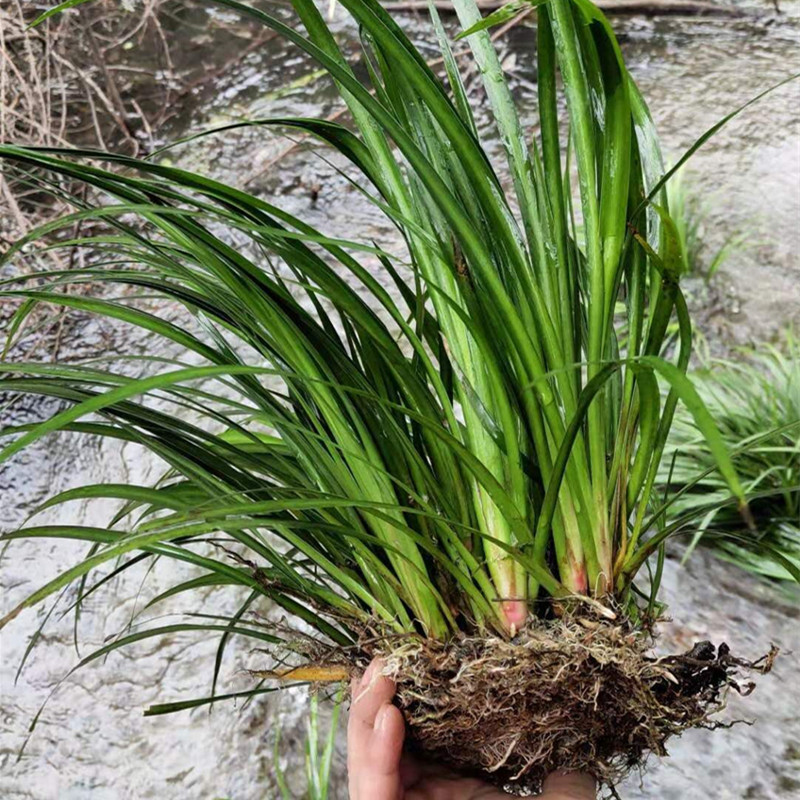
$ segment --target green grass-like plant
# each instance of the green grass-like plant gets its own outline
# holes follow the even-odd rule
[[[116,574],[155,558],[194,564],[197,574],[149,603],[216,585],[241,590],[241,607],[234,616],[213,621],[194,619],[179,629],[244,637],[281,646],[283,635],[252,621],[246,611],[262,599],[278,606],[333,644],[350,647],[367,630],[445,640],[463,634],[511,639],[533,618],[572,607],[637,621],[642,609],[653,611],[658,569],[642,601],[633,579],[672,533],[655,485],[677,404],[683,401],[736,507],[745,508],[745,494],[712,417],[687,376],[693,333],[679,282],[683,258],[663,187],[667,181],[651,116],[629,73],[608,20],[587,0],[553,0],[538,4],[537,45],[539,134],[531,139],[523,128],[491,40],[473,0],[455,0],[503,148],[505,183],[483,149],[450,44],[433,6],[430,16],[442,50],[444,77],[437,75],[377,0],[342,0],[361,31],[364,77],[356,76],[313,1],[291,0],[298,25],[234,0],[215,0],[279,33],[328,73],[348,107],[352,125],[302,118],[261,119],[240,124],[304,132],[336,152],[355,188],[397,227],[406,251],[399,259],[372,242],[332,238],[265,199],[161,161],[90,151],[2,145],[0,158],[46,190],[61,195],[61,181],[86,184],[98,202],[72,197],[75,213],[39,229],[5,253],[23,264],[33,246],[90,249],[88,266],[4,281],[1,295],[21,302],[8,330],[11,343],[35,304],[52,303],[136,325],[186,352],[177,359],[140,359],[155,372],[139,379],[99,364],[3,363],[0,390],[54,397],[68,406],[46,421],[3,429],[2,462],[54,431],[71,431],[139,443],[167,464],[156,486],[98,484],[65,491],[44,504],[116,498],[122,507],[108,526],[47,525],[6,532],[4,539],[51,537],[89,543],[89,553],[7,612],[1,627],[23,610],[73,585],[75,608]],[[153,625],[115,639],[82,663],[146,637],[175,632],[176,626]],[[140,295],[184,308],[186,324],[168,321],[137,302]],[[66,234],[77,221],[102,221],[108,233],[83,237]],[[93,283],[118,286],[118,296],[88,297],[81,289]],[[665,358],[663,345],[671,321],[677,321],[678,343]],[[157,706],[153,714],[212,701]],[[702,136],[676,168],[724,123]],[[559,119],[561,89],[568,114]]]
[[[711,282],[719,270],[730,258],[733,253],[747,248],[751,244],[748,233],[736,232],[729,234],[717,248],[706,254],[704,247],[709,214],[708,201],[704,201],[699,191],[693,187],[682,171],[678,171],[665,186],[670,213],[675,223],[678,241],[684,258],[684,267],[686,274],[702,278],[707,283]]]
[[[658,190],[660,159],[650,117],[626,69],[610,26],[591,3],[556,0],[538,12],[541,142],[527,143],[487,32],[473,33],[472,45],[506,152],[514,193],[509,197],[482,149],[446,39],[441,36],[450,90],[433,74],[396,24],[376,3],[358,0],[344,4],[361,26],[371,87],[357,80],[310,0],[294,3],[306,35],[254,7],[226,0],[219,2],[280,32],[326,68],[347,102],[359,134],[334,123],[299,118],[253,122],[307,131],[340,152],[373,188],[370,198],[396,225],[407,243],[409,279],[391,256],[369,243],[333,240],[264,200],[176,167],[104,153],[115,172],[92,165],[101,153],[3,146],[3,158],[48,180],[78,179],[105,195],[105,201],[59,221],[62,230],[78,219],[103,219],[114,232],[59,245],[88,246],[103,259],[89,269],[36,277],[47,285],[4,291],[24,301],[12,334],[35,302],[51,302],[112,316],[175,342],[201,361],[137,380],[93,367],[6,363],[4,390],[46,394],[70,401],[70,409],[18,433],[1,453],[4,460],[51,431],[74,429],[142,442],[171,466],[159,487],[84,487],[48,501],[110,496],[128,503],[110,529],[29,529],[11,536],[54,535],[93,541],[94,553],[25,600],[29,606],[118,556],[166,547],[173,557],[196,561],[194,542],[223,532],[253,551],[269,581],[215,559],[202,563],[210,578],[245,585],[285,606],[338,641],[350,640],[346,624],[323,622],[323,610],[342,620],[382,619],[390,628],[444,638],[464,626],[508,632],[524,623],[529,603],[539,595],[626,596],[632,577],[656,545],[646,540],[654,478],[679,395],[687,403],[739,501],[744,497],[716,429],[684,374],[691,346],[688,316],[677,282],[677,242],[668,212],[643,200]],[[96,280],[132,286],[182,304],[197,320],[196,330],[175,326],[123,300],[90,299],[58,290]],[[564,81],[581,198],[584,248],[574,245],[571,176],[565,168],[557,114],[556,69]],[[182,421],[134,400],[153,392],[206,418],[206,426]],[[618,352],[612,314],[619,295],[625,296],[630,331],[625,359]],[[676,364],[658,356],[672,314],[683,324]],[[404,303],[398,304],[362,261],[368,254],[394,280]],[[226,243],[224,228],[250,238],[256,257]],[[220,381],[235,396],[220,402],[203,381]],[[12,249],[6,257],[57,229],[51,223]],[[458,5],[466,26],[480,18],[467,0]],[[661,404],[656,374],[673,387]],[[267,531],[290,547],[280,551]]]
[[[716,361],[696,374],[696,386],[727,443],[748,496],[756,530],[748,532],[739,515],[731,512],[729,491],[705,449],[701,435],[690,417],[679,411],[674,422],[659,479],[665,491],[677,496],[669,514],[693,521],[687,528],[693,535],[684,558],[688,558],[699,542],[713,547],[724,557],[752,572],[777,580],[791,580],[800,563],[800,344],[790,331],[780,348],[766,345],[744,351],[740,361]]]
[[[333,699],[331,718],[328,722],[327,731],[323,732],[320,717],[320,694],[312,691],[309,701],[309,714],[306,727],[306,738],[304,746],[304,774],[306,786],[302,800],[329,800],[331,785],[331,775],[334,762],[334,753],[341,711],[344,699],[344,690],[342,687]],[[274,754],[275,773],[281,800],[293,800],[297,795],[290,786],[285,775],[279,766],[281,738],[279,729],[275,734]]]

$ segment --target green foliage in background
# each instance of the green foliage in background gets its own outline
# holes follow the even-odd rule
[[[320,714],[320,698],[318,692],[312,691],[310,698],[309,716],[307,721],[305,746],[304,744],[306,789],[302,797],[306,800],[328,800],[330,789],[330,781],[336,738],[344,695],[343,687],[333,700],[331,718],[328,724],[327,733],[322,733]],[[273,755],[276,774],[282,800],[293,800],[298,796],[293,793],[279,764],[281,739],[279,730],[276,735]]]
[[[702,278],[709,283],[734,252],[741,252],[751,246],[750,237],[747,233],[730,233],[720,246],[708,253],[706,251],[706,242],[708,235],[710,208],[700,189],[693,187],[685,177],[683,171],[678,171],[665,186],[670,212],[674,220],[678,239],[683,256],[686,274]]]
[[[744,350],[740,361],[716,361],[695,375],[698,391],[711,412],[734,457],[734,463],[746,489],[757,531],[747,531],[739,515],[731,511],[729,490],[708,455],[701,433],[687,414],[677,413],[658,480],[667,492],[677,496],[669,514],[691,520],[685,527],[693,535],[686,558],[699,542],[712,546],[724,557],[753,572],[775,579],[789,580],[800,565],[800,343],[790,331],[781,348],[764,345],[754,350]]]

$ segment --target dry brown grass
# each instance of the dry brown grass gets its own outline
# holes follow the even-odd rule
[[[34,29],[27,26],[53,3],[30,0],[0,0],[0,142],[20,145],[88,147],[140,155],[152,151],[161,141],[165,123],[180,111],[183,101],[222,71],[203,65],[194,70],[185,63],[175,66],[171,50],[177,50],[173,23],[185,10],[181,0],[97,0],[53,17]],[[41,187],[31,188],[24,175],[0,167],[0,253],[42,223],[59,217],[69,209],[56,192],[42,192]],[[25,355],[58,355],[61,340],[68,332],[68,321],[80,314],[40,306],[25,325],[32,333]],[[86,249],[76,249],[68,257],[54,251],[39,251],[24,261],[26,273],[83,266]],[[0,329],[20,304],[0,298]],[[65,230],[64,235],[86,234],[86,222],[81,230]],[[92,290],[86,283],[69,290],[83,292]],[[10,266],[0,267],[2,277],[9,277]],[[63,187],[75,198],[77,187]],[[238,53],[249,52],[246,45]]]
[[[146,46],[162,63],[167,75],[171,70],[169,49],[160,20],[160,12],[171,0],[135,0],[135,11],[114,0],[99,0],[78,10],[53,17],[37,28],[28,30],[27,25],[44,10],[46,4],[16,0],[4,0],[0,5],[0,141],[12,143],[51,146],[80,145],[105,148],[111,146],[136,154],[146,146],[160,120],[143,112],[136,97],[127,92],[137,67],[120,59],[120,53]],[[13,175],[1,174],[0,179],[0,202],[5,212],[0,234],[7,240],[16,238],[39,222],[61,211],[57,203],[32,191]],[[170,80],[165,81],[162,108],[169,106]]]

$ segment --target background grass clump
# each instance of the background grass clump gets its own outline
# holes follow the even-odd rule
[[[680,411],[676,416],[659,479],[665,491],[676,497],[670,513],[677,518],[686,513],[692,520],[685,528],[693,533],[687,557],[699,542],[713,547],[724,557],[753,572],[775,579],[791,580],[793,567],[800,565],[800,345],[794,333],[788,331],[779,346],[764,345],[740,351],[738,360],[717,360],[695,373],[697,387],[727,443],[747,492],[756,530],[749,532],[729,502],[730,496],[703,444],[702,437],[690,417]]]

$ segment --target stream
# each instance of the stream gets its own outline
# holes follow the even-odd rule
[[[208,695],[218,641],[184,635],[144,641],[68,675],[77,660],[72,617],[54,614],[18,681],[14,676],[29,640],[48,610],[42,606],[24,612],[2,632],[0,662],[0,796],[9,800],[171,800],[265,800],[278,797],[276,769],[284,770],[296,796],[302,798],[307,691],[296,688],[247,703],[228,702],[168,716],[144,718],[141,711],[153,703]],[[666,564],[663,593],[673,621],[664,625],[663,647],[688,648],[697,640],[727,641],[742,657],[758,657],[774,642],[784,653],[749,698],[732,697],[723,719],[755,721],[710,733],[694,730],[671,744],[669,759],[652,758],[644,776],[632,776],[619,789],[621,798],[672,800],[787,800],[800,797],[800,607],[798,597],[756,579],[700,550],[684,567],[675,552]],[[744,236],[747,244],[732,251],[709,288],[698,277],[689,281],[689,296],[712,352],[728,352],[736,345],[776,339],[788,324],[800,322],[800,81],[784,87],[736,119],[691,160],[684,182],[703,201],[703,257],[708,258],[731,237]],[[743,18],[624,17],[614,21],[628,65],[649,104],[672,161],[719,117],[800,68],[800,1],[781,2],[780,15],[767,3]],[[332,235],[375,240],[388,249],[399,247],[394,231],[328,163],[302,147],[286,154],[288,139],[255,127],[198,140],[168,153],[171,160],[258,193]],[[326,115],[338,109],[334,91],[297,52],[275,38],[217,77],[213,88],[188,101],[162,136],[169,139],[243,117]],[[92,482],[154,482],[163,466],[137,446],[59,433],[38,442],[0,471],[0,529],[19,527],[38,502],[63,489]],[[148,599],[183,575],[179,566],[159,562],[149,573],[130,571],[87,601],[79,622],[80,657],[123,628]],[[0,562],[4,610],[75,561],[83,551],[71,543],[40,540],[12,543]],[[62,359],[139,352],[176,356],[120,324],[83,319],[73,324],[59,347]],[[531,27],[519,26],[506,35],[500,48],[526,128],[535,125],[535,39]],[[220,692],[243,691],[253,683],[245,670],[264,662],[248,645],[230,646],[222,662]],[[42,523],[106,524],[116,507],[111,503],[71,504],[39,516]],[[175,37],[176,58],[226,59],[203,39],[208,12],[197,10],[186,33]],[[32,399],[13,405],[3,424],[42,419],[57,410],[53,402]],[[199,594],[193,610],[232,613],[242,598],[223,589]],[[439,54],[423,16],[400,17],[427,58]],[[345,799],[343,725],[337,746],[332,800]],[[354,30],[339,8],[335,30],[347,53],[358,54]],[[479,126],[495,156],[499,148],[487,118],[479,114]],[[30,722],[52,691],[37,728],[18,759]],[[158,614],[187,610],[184,601],[159,607]],[[481,96],[474,78],[467,82],[474,100]],[[272,750],[280,719],[278,759]]]

